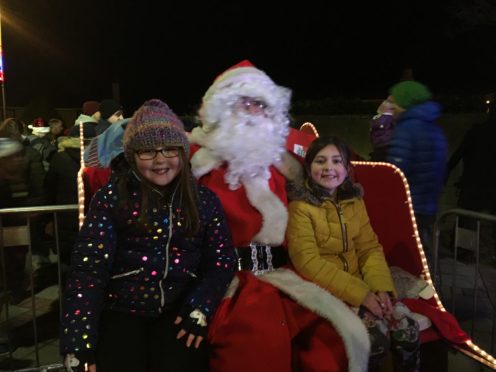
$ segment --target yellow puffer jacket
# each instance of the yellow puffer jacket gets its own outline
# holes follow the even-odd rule
[[[293,201],[289,204],[289,222],[287,232],[289,255],[296,271],[306,278],[316,283],[327,290],[333,295],[354,306],[361,305],[368,292],[394,292],[394,284],[380,244],[370,224],[363,199],[355,197],[340,202],[336,204],[330,200],[325,200],[320,207],[301,200]]]

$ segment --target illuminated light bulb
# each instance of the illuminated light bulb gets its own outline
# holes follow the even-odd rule
[[[305,131],[306,128],[310,128],[310,129],[317,138],[319,137],[319,134],[315,126],[310,122],[305,122],[305,123],[301,125],[299,130],[301,131]]]

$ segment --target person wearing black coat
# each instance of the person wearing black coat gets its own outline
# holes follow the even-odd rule
[[[78,204],[77,174],[80,168],[80,141],[78,137],[62,137],[59,141],[58,147],[59,151],[52,156],[49,169],[46,176],[44,185],[48,205],[57,205]],[[61,263],[69,265],[70,253],[78,232],[78,211],[58,212],[58,232]]]
[[[458,203],[459,208],[496,215],[496,191],[492,182],[496,177],[496,169],[493,162],[496,157],[496,147],[494,143],[496,136],[496,103],[493,102],[489,109],[488,116],[484,122],[475,124],[468,130],[459,146],[450,157],[447,167],[447,174],[449,174],[461,160],[463,167],[459,181],[455,184],[459,187]],[[481,243],[489,249],[489,258],[496,264],[496,228],[493,223],[489,225],[481,224]],[[469,221],[461,218],[460,225],[472,230],[476,229],[475,221]]]

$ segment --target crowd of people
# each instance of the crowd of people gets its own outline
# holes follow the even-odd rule
[[[87,167],[106,171],[88,174],[92,191],[83,226],[79,231],[76,213],[67,212],[59,223],[61,261],[65,269],[60,347],[67,371],[289,371],[379,371],[390,348],[395,371],[418,371],[420,343],[418,324],[397,296],[394,283],[381,246],[369,222],[362,190],[350,177],[352,151],[342,139],[332,136],[317,138],[306,148],[303,159],[286,147],[288,137],[296,135],[290,127],[290,89],[277,85],[267,74],[246,60],[219,74],[204,95],[198,113],[199,125],[186,132],[182,121],[165,102],[154,98],[144,103],[131,117],[125,118],[122,106],[114,100],[86,101],[74,125],[66,129],[60,119],[36,120],[27,128],[19,119],[6,119],[0,126],[0,208],[28,205],[78,204],[76,177],[80,167],[80,137],[81,125],[86,147],[84,158]],[[442,111],[425,85],[409,79],[394,85],[371,122],[374,160],[387,161],[401,168],[408,180],[422,243],[429,252],[433,222],[446,173],[447,139],[436,122]],[[43,220],[32,234],[52,235],[53,221]],[[15,266],[9,266],[8,283],[23,282]],[[45,247],[33,247],[33,253],[47,259]],[[19,267],[24,267],[24,257],[11,259]]]
[[[107,121],[100,120],[100,106],[107,112],[116,106],[116,111],[122,111],[122,107],[112,100],[105,100],[101,102],[89,101],[83,104],[82,113],[70,129],[60,118],[45,119],[38,116],[28,123],[16,118],[6,118],[0,125],[0,208],[10,208],[74,204],[78,203],[76,178],[80,167],[80,143],[79,124],[84,122],[84,136],[88,141],[96,136],[96,132],[91,126],[92,122],[106,125]],[[58,282],[57,263],[54,254],[60,254],[63,270],[67,271],[70,260],[70,255],[78,229],[77,211],[59,213],[58,220],[59,251],[56,250],[53,222],[51,216],[35,214],[30,217],[30,238],[32,254],[29,260],[27,243],[15,241],[5,248],[5,272],[0,275],[2,283],[2,299],[16,305],[31,295],[31,290],[36,292]],[[2,226],[6,229],[26,225],[26,218],[18,215],[2,216]],[[12,346],[5,342],[0,342],[0,353],[12,350]],[[33,272],[34,288],[30,287],[29,272]]]

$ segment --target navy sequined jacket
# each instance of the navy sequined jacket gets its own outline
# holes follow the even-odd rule
[[[121,208],[116,185],[111,182],[96,193],[92,200],[71,257],[71,269],[63,296],[62,331],[60,345],[62,355],[73,353],[77,355],[92,354],[97,343],[98,333],[98,321],[103,308],[154,317],[159,316],[165,306],[173,304],[179,305],[182,314],[188,314],[194,308],[200,309],[210,320],[234,274],[235,260],[230,236],[222,207],[216,195],[204,186],[198,186],[198,208],[201,222],[199,231],[195,237],[187,237],[183,230],[180,209],[174,202],[171,207],[166,199],[160,206],[149,206],[146,224],[139,224],[141,205],[141,193],[138,180],[134,179],[129,198],[129,208]],[[172,228],[172,236],[168,233]]]

